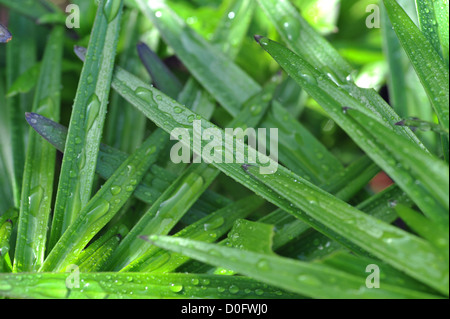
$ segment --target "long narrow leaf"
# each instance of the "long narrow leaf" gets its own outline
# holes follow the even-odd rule
[[[19,237],[16,245],[14,267],[14,272],[31,271],[38,270],[44,259],[48,224],[50,216],[55,168],[56,151],[53,147],[44,141],[31,127],[30,132],[24,172],[19,223],[18,228]],[[62,27],[56,27],[51,34],[47,46],[35,95],[32,111],[41,113],[55,121],[59,121],[61,68],[64,30]]]
[[[188,255],[193,258],[219,266],[224,266],[261,281],[296,293],[316,298],[354,298],[356,291],[358,298],[386,298],[387,294],[391,298],[437,298],[437,296],[386,284],[381,289],[369,289],[365,284],[365,279],[355,275],[348,274],[324,265],[306,263],[281,257],[214,245],[182,238],[159,236],[154,235],[149,238],[153,243],[163,248]]]
[[[35,38],[33,37],[34,33],[34,25],[29,19],[14,12],[10,12],[10,18],[9,29],[14,34],[16,41],[9,43],[6,48],[6,58],[7,62],[6,69],[6,82],[8,90],[19,77],[31,67],[35,64],[37,47]],[[10,171],[12,184],[14,204],[19,209],[23,174],[23,170],[25,161],[25,142],[24,133],[26,129],[23,125],[23,114],[29,109],[32,104],[32,99],[31,94],[21,94],[21,95],[8,98],[6,102],[6,107],[9,119],[10,140],[9,142],[11,154],[7,154],[12,158],[12,171]]]
[[[159,299],[163,298],[174,299],[202,298],[207,299],[221,298],[230,299],[256,299],[263,298],[267,299],[300,298],[300,296],[274,288],[245,277],[229,277],[209,275],[181,274],[154,274],[128,273],[80,273],[76,274],[52,273],[45,273],[41,274],[15,274],[11,275],[5,274],[0,274],[0,296],[15,298],[76,299]]]
[[[86,204],[90,198],[97,159],[99,143],[106,113],[111,79],[118,37],[123,1],[119,0],[108,1],[102,0],[99,4],[95,23],[91,35],[85,63],[82,72],[73,108],[60,176],[50,239],[50,247],[54,246],[63,233],[76,218],[80,211]],[[107,8],[112,8],[115,10],[110,12]]]

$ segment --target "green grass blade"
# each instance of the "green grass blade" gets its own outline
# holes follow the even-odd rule
[[[106,118],[103,142],[107,144],[123,151],[129,154],[136,150],[143,142],[145,135],[147,120],[140,115],[140,113],[116,93],[112,92],[108,109],[108,114]],[[125,11],[122,20],[125,22],[120,36],[124,41],[123,46],[125,49],[117,59],[117,63],[142,79],[146,79],[146,72],[142,69],[136,49],[136,45],[139,40],[139,28],[142,22],[142,18],[137,9],[132,11]]]
[[[435,11],[434,2],[436,2],[436,6],[444,6],[445,1],[439,0],[440,1],[420,0],[415,0],[419,21],[420,29],[439,55],[443,58],[440,40],[439,27],[436,20],[436,15]]]
[[[99,5],[95,22],[91,35],[89,47],[81,75],[77,92],[74,103],[60,176],[50,239],[50,247],[53,247],[67,228],[76,218],[78,214],[88,201],[91,195],[92,186],[101,134],[105,117],[117,43],[122,9],[122,0],[115,0],[111,3],[118,3],[117,11],[107,13],[103,8],[112,1],[103,1]]]
[[[11,266],[11,262],[9,254],[9,242],[11,235],[13,226],[13,222],[11,220],[7,220],[0,225],[0,273],[3,272],[9,272],[12,270],[10,264]]]
[[[434,1],[433,5],[434,5],[435,16],[436,18],[436,23],[438,27],[439,36],[440,42],[442,49],[443,56],[447,66],[449,65],[449,31],[448,27],[449,23],[449,6],[447,0],[440,0],[438,1]]]
[[[244,130],[247,128],[254,128],[259,127],[260,122],[264,117],[267,111],[271,107],[271,102],[278,84],[280,83],[281,78],[278,76],[274,76],[261,90],[253,96],[248,99],[242,106],[240,112],[236,115],[234,119],[227,123],[227,127],[240,128]]]
[[[226,233],[232,226],[235,220],[239,218],[244,218],[249,215],[263,203],[262,199],[255,195],[243,199],[227,206],[217,211],[186,227],[182,230],[174,235],[176,237],[189,238],[201,241],[209,242],[213,242]],[[169,254],[165,251],[152,245],[143,255],[132,262],[126,267],[120,271],[130,272],[128,271],[150,272],[174,272],[178,267],[187,262],[189,258],[180,254]]]
[[[269,224],[251,221],[243,219],[239,219],[235,221],[232,229],[228,234],[226,239],[221,243],[228,247],[233,247],[241,250],[245,250],[263,254],[273,254],[272,249],[272,244],[274,233],[274,226]],[[218,267],[211,272],[215,274],[234,275],[234,271],[222,267]]]
[[[18,237],[14,259],[14,272],[21,272],[36,271],[41,265],[44,259],[48,224],[50,216],[55,170],[56,151],[53,147],[43,140],[35,131],[30,128],[30,132],[26,157],[21,198],[20,216],[18,226]],[[60,109],[60,97],[61,67],[63,48],[64,28],[56,27],[52,32],[48,40],[33,104],[32,111],[41,113],[55,121],[59,121]]]
[[[274,226],[275,233],[273,237],[273,250],[279,252],[284,256],[292,256],[307,261],[312,260],[326,256],[338,250],[344,250],[343,246],[324,235],[311,229],[309,225],[279,209],[257,221],[269,224]],[[394,208],[394,203],[411,206],[412,202],[397,186],[391,186],[385,190],[371,197],[356,207],[368,214],[388,223],[392,222],[397,218],[397,214]],[[199,266],[194,262],[190,262],[186,266],[182,266],[179,271],[184,272],[193,272],[195,273],[206,272],[211,268],[203,264]],[[227,244],[223,240],[220,244]],[[226,274],[233,273],[227,270]]]
[[[10,148],[10,122],[7,107],[0,107],[0,180],[4,181],[3,187],[0,190],[0,213],[5,211],[14,205],[13,189],[12,185],[13,167],[12,158]],[[6,97],[5,93],[6,89],[4,73],[0,71],[0,105],[6,105]]]
[[[350,274],[357,274],[363,277],[368,276],[369,272],[365,272],[368,265],[377,265],[380,270],[380,286],[386,284],[431,294],[437,294],[436,292],[428,287],[386,264],[375,259],[361,257],[357,257],[351,254],[343,252],[339,252],[316,262],[323,264],[328,265],[334,268],[339,269]]]
[[[31,90],[37,85],[39,77],[41,70],[41,63],[37,63],[31,67],[16,79],[9,89],[7,93],[7,97],[12,97],[18,94],[23,93],[27,93]]]
[[[369,182],[380,170],[378,166],[372,162],[370,158],[366,156],[362,156],[339,173],[337,173],[330,179],[327,182],[322,188],[331,193],[336,194],[337,197],[345,201],[349,200]]]
[[[226,246],[234,247],[240,249],[251,251],[264,254],[272,254],[272,241],[274,233],[273,230],[274,226],[263,223],[251,221],[243,219],[237,219],[228,235]]]
[[[391,104],[400,117],[406,117],[408,114],[408,105],[406,85],[406,77],[404,69],[405,69],[403,56],[405,55],[400,43],[392,27],[392,25],[387,15],[384,5],[381,6],[381,20],[382,26],[381,30],[383,38],[383,47],[387,60],[388,65],[391,72],[389,72],[387,82]]]
[[[105,262],[110,258],[114,251],[118,246],[122,236],[118,235],[111,237],[109,240],[96,250],[90,254],[88,258],[83,262],[79,264],[80,271],[85,272],[92,272],[99,271]]]
[[[230,3],[216,28],[216,31],[212,37],[211,42],[217,48],[228,56],[232,58],[236,57],[242,45],[243,40],[247,34],[248,29],[251,22],[255,7],[255,1],[251,0],[232,0]]]
[[[179,299],[213,299],[217,298],[232,299],[257,299],[300,298],[300,296],[274,288],[245,277],[229,277],[209,275],[183,274],[153,274],[131,273],[79,273],[79,288],[75,276],[68,278],[70,274],[58,273],[44,273],[42,274],[24,274],[16,275],[0,274],[0,295],[13,298],[76,299]],[[67,281],[74,287],[67,289]]]
[[[325,256],[339,249],[343,249],[343,246],[320,233],[311,229],[309,225],[278,208],[276,211],[258,220],[259,222],[269,224],[274,226],[275,232],[273,239],[273,250],[280,250],[285,254],[291,255],[293,251],[295,257],[300,256],[302,260],[310,260]],[[377,218],[389,223],[393,222],[398,217],[391,203],[395,203],[407,205],[411,205],[411,201],[404,194],[401,190],[396,187],[391,187],[359,204],[357,208]],[[187,269],[184,268],[180,271],[196,272],[206,272],[208,268],[204,266],[200,267],[193,266],[191,269],[189,265]],[[305,233],[305,240],[300,241],[296,238]],[[232,274],[234,273],[226,270],[225,274]],[[226,244],[226,241],[222,241],[221,244]],[[351,192],[343,192],[348,194]],[[347,178],[343,177],[344,181]]]
[[[79,255],[76,261],[76,264],[79,265],[81,272],[91,272],[98,271],[102,267],[104,263],[109,257],[114,249],[117,248],[118,244],[123,237],[128,231],[127,227],[123,225],[116,225],[109,228],[105,233],[101,235],[86,247]]]
[[[314,298],[355,298],[354,292],[358,291],[358,298],[400,298],[437,298],[437,296],[389,285],[384,285],[378,289],[372,289],[366,288],[365,279],[353,274],[349,274],[324,265],[307,263],[273,255],[269,255],[215,245],[187,239],[153,235],[149,239],[157,246],[187,255],[201,261],[219,266],[230,268],[239,273],[274,286]]]
[[[381,30],[383,38],[383,50],[387,59],[389,70],[387,81],[390,103],[395,110],[403,119],[412,115],[426,121],[434,121],[434,111],[426,93],[407,55],[403,49],[392,26],[383,3],[381,5]],[[427,145],[428,149],[433,150],[437,150],[437,136],[416,132],[419,138]],[[411,2],[410,6],[415,6]]]
[[[156,133],[152,134],[141,146],[138,150],[132,154],[106,182],[103,186],[80,212],[79,216],[70,227],[66,231],[45,260],[39,271],[61,271],[74,262],[83,249],[87,244],[112,218],[120,209],[130,197],[145,173],[148,169],[156,160],[162,143],[165,139],[165,133],[157,129]]]
[[[274,238],[274,249],[280,248],[279,253],[285,256],[294,256],[302,260],[307,261],[318,259],[328,255],[338,250],[343,250],[346,248],[319,232],[311,232],[305,233],[303,229],[298,230],[297,228],[302,226],[296,221],[286,225],[286,231],[281,232],[276,232]],[[390,223],[396,220],[398,216],[394,208],[395,204],[399,204],[411,206],[413,202],[396,186],[394,185],[373,196],[356,206],[360,210],[385,222]],[[289,231],[293,233],[291,238],[289,238]],[[285,245],[290,241],[290,245]]]
[[[312,28],[300,14],[291,2],[287,0],[258,0],[259,6],[263,9],[267,16],[272,22],[276,28],[279,34],[284,41],[294,52],[303,54],[309,58],[308,62],[321,68],[327,66],[343,80],[353,71],[353,67],[343,58],[339,54],[331,45]],[[308,54],[313,51],[315,54]]]
[[[25,17],[17,14],[16,12],[11,12],[10,17],[9,30],[13,33],[16,40],[9,43],[6,48],[6,82],[8,90],[22,73],[27,70],[35,64],[37,47],[34,30],[34,23]],[[29,109],[32,104],[32,99],[31,94],[22,94],[18,96],[7,98],[6,105],[9,118],[10,139],[10,148],[12,163],[12,174],[11,178],[12,184],[14,202],[16,207],[19,208],[24,165],[25,161],[25,128],[23,124],[23,114]]]
[[[448,254],[449,248],[449,233],[448,224],[440,224],[434,223],[421,214],[412,209],[407,206],[400,204],[395,205],[395,209],[399,215],[405,222],[410,228],[422,237],[428,240],[443,251],[443,252]]]
[[[384,3],[393,27],[402,45],[409,57],[438,117],[440,124],[447,129],[449,128],[449,91],[448,80],[449,78],[448,69],[443,61],[432,45],[396,1],[392,0],[385,0]]]
[[[435,123],[422,120],[415,117],[410,117],[403,120],[400,122],[396,124],[399,125],[403,125],[408,126],[414,129],[425,132],[426,131],[431,131],[442,135],[448,138],[449,136],[449,132],[450,131]]]
[[[214,112],[216,106],[215,101],[210,94],[203,90],[200,84],[192,77],[186,82],[186,83],[183,89],[180,93],[178,101],[183,101],[183,104],[190,106],[191,110],[199,114],[205,118],[210,119]]]
[[[392,178],[396,181],[403,190],[409,194],[414,201],[425,211],[432,216],[442,216],[441,210],[437,211],[433,211],[429,203],[425,203],[425,197],[421,196],[414,196],[419,192],[420,195],[423,190],[422,186],[411,182],[409,169],[404,166],[396,166],[397,161],[392,153],[386,149],[386,144],[393,141],[384,140],[380,142],[379,140],[374,141],[374,136],[364,129],[368,123],[361,121],[355,123],[345,112],[347,107],[360,111],[361,114],[368,114],[367,110],[359,101],[355,99],[347,91],[343,91],[339,86],[323,74],[310,65],[301,57],[279,44],[266,38],[258,38],[262,47],[274,57],[274,58],[330,115],[333,119],[353,140],[358,146],[362,149]],[[384,125],[378,122],[373,115],[369,116],[365,115],[372,122],[384,127],[385,134],[389,133],[388,128]],[[420,156],[426,156],[425,151],[420,149],[419,146],[415,149],[419,150]],[[428,187],[427,198],[433,198],[433,195]],[[395,137],[395,132],[390,135]]]
[[[276,93],[276,100],[283,105],[294,118],[298,118],[303,112],[305,108],[305,103],[307,99],[307,96],[294,80],[290,77],[287,77],[282,83],[279,87]]]
[[[165,5],[159,2],[148,2],[139,0],[138,3],[142,11],[153,23],[158,28],[167,44],[171,46],[192,74],[222,105],[231,115],[237,115],[243,103],[249,98],[260,90],[259,85],[250,78],[230,60],[222,53],[196,33],[191,29]],[[227,81],[225,86],[218,86],[214,78],[219,76],[228,79],[232,79],[232,81]]]

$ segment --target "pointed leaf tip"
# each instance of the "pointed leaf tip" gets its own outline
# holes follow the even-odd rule
[[[142,49],[143,48],[148,47],[144,42],[140,41],[136,44],[136,46],[138,50],[138,51]]]
[[[37,123],[37,119],[41,116],[39,114],[31,112],[26,112],[25,115],[25,117],[28,123],[32,126]]]
[[[139,237],[139,238],[145,241],[150,242],[149,236],[143,235],[137,237]]]
[[[254,37],[255,41],[259,44],[261,39],[264,37],[260,35],[254,35]]]
[[[0,24],[0,43],[5,43],[9,42],[12,38],[12,36],[8,29],[4,26]]]
[[[351,108],[347,106],[343,106],[342,109],[343,113],[346,114],[348,110],[352,109]]]
[[[78,58],[84,62],[85,60],[86,55],[87,51],[87,48],[80,46],[75,45],[74,47],[74,51]]]
[[[256,165],[244,164],[241,166],[244,171],[248,172],[249,168],[254,166]]]

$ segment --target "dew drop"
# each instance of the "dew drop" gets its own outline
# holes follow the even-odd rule
[[[77,177],[77,172],[73,170],[70,170],[69,173],[69,177],[73,178]]]
[[[10,284],[5,282],[1,282],[3,283],[0,283],[0,291],[8,291],[12,289],[14,287]]]
[[[100,109],[100,102],[96,94],[93,94],[89,100],[87,108],[87,116],[86,121],[87,129],[90,130],[94,122],[98,116]]]
[[[141,99],[147,102],[152,103],[153,101],[153,93],[149,90],[145,88],[141,87],[139,87],[135,90],[135,94]]]
[[[108,22],[111,22],[117,15],[119,11],[121,5],[121,1],[119,0],[106,0],[106,2],[103,8],[103,11],[106,17]]]
[[[307,285],[318,286],[322,284],[320,280],[315,277],[310,275],[302,274],[297,277],[297,280]]]
[[[256,289],[255,292],[256,295],[260,296],[264,294],[264,291],[261,289]]]
[[[44,189],[40,186],[35,186],[30,192],[30,194],[28,198],[29,206],[29,210],[32,212],[38,212],[40,209],[41,204],[44,192]]]
[[[262,260],[259,260],[257,264],[257,268],[261,270],[266,271],[270,270],[270,267],[268,261],[264,259],[260,259]]]
[[[312,205],[317,204],[317,199],[314,197],[307,197],[306,199],[309,203],[310,204]]]
[[[235,286],[237,285],[233,285],[229,287],[229,292],[233,294],[237,294],[239,291],[239,287]]]
[[[189,115],[187,119],[187,120],[189,123],[193,123],[193,122],[195,118],[195,116],[193,115]]]
[[[112,186],[110,190],[113,195],[118,195],[121,191],[121,187],[119,186]]]
[[[250,108],[251,114],[254,116],[256,116],[260,114],[262,110],[262,107],[259,105],[252,105]]]
[[[199,280],[196,278],[195,278],[191,280],[192,284],[194,285],[198,285],[199,284]]]
[[[317,85],[317,81],[316,79],[310,72],[306,71],[299,71],[298,74],[303,80],[307,83],[311,85]]]
[[[92,208],[87,214],[90,220],[90,218],[94,218],[96,219],[101,217],[105,215],[108,211],[110,207],[110,203],[103,199],[98,199],[100,200],[96,201]]]
[[[220,227],[224,224],[224,218],[222,217],[218,217],[209,222],[204,224],[204,230],[207,231],[214,230]]]

